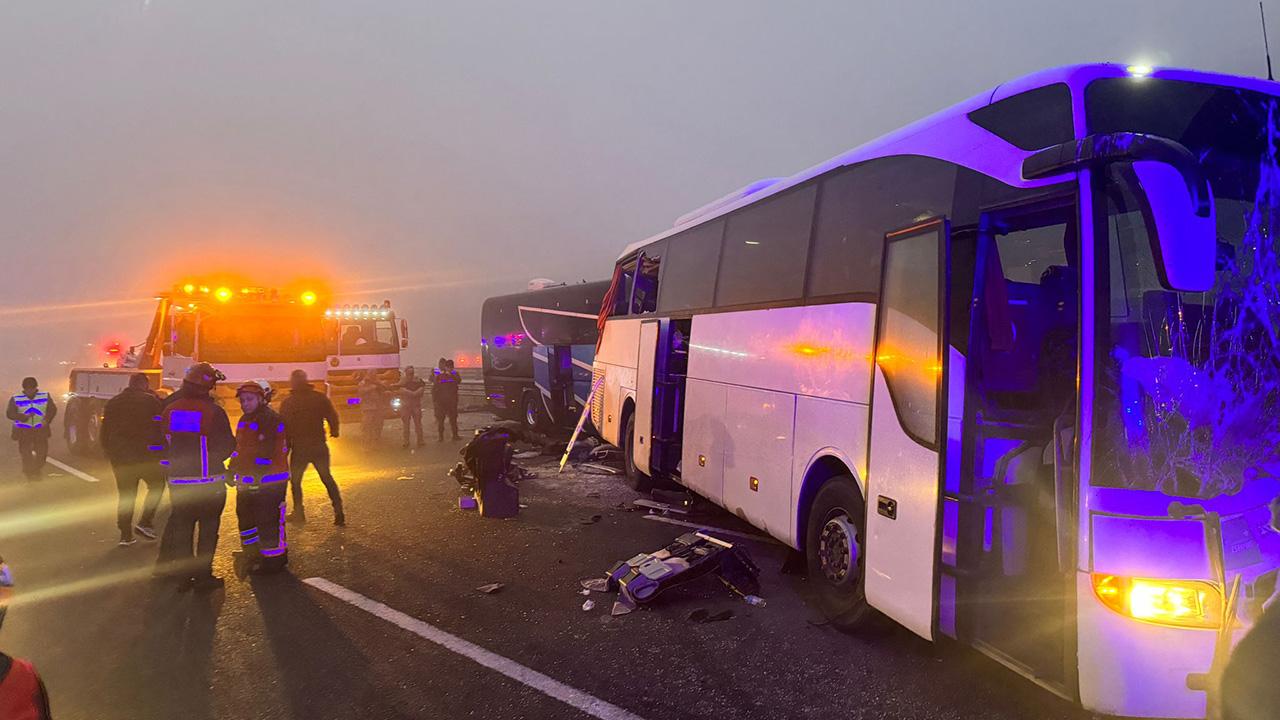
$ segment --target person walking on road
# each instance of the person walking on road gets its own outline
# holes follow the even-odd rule
[[[291,375],[291,394],[283,400],[280,413],[284,418],[289,449],[290,481],[293,509],[288,517],[290,521],[302,524],[306,521],[302,495],[301,480],[308,465],[313,465],[326,489],[334,511],[334,523],[338,526],[345,526],[345,516],[341,495],[330,469],[330,455],[325,432],[325,423],[328,423],[329,437],[339,438],[339,417],[328,397],[316,391],[310,384],[305,371],[296,369]]]
[[[30,662],[11,657],[0,651],[0,718],[7,720],[49,720],[51,716],[48,693],[40,677]],[[0,626],[2,626],[14,585],[10,569],[0,557]]]
[[[360,402],[362,425],[362,439],[366,447],[371,448],[375,447],[380,443],[385,417],[384,413],[387,401],[386,387],[378,379],[375,371],[370,370],[362,373],[358,387]]]
[[[160,422],[165,435],[164,465],[170,490],[172,513],[164,531],[161,543],[159,574],[171,576],[179,582],[179,589],[211,590],[223,586],[224,581],[212,574],[212,561],[216,548],[220,523],[226,500],[226,462],[236,447],[227,414],[210,396],[214,386],[226,377],[209,364],[201,362],[190,367],[179,390],[165,400]]]
[[[450,423],[453,441],[459,440],[457,415],[459,398],[460,376],[454,368],[452,361],[441,358],[437,370],[434,375],[432,393],[434,414],[436,419],[439,441],[444,442],[445,423],[447,419]]]
[[[417,376],[415,367],[409,366],[405,370],[400,387],[403,448],[410,448],[410,432],[412,424],[416,430],[416,447],[424,447],[422,413],[423,415],[423,399],[428,384]]]
[[[154,519],[165,488],[165,475],[160,462],[160,453],[164,448],[164,436],[159,422],[163,407],[157,395],[151,390],[146,375],[140,373],[130,376],[128,387],[106,403],[100,433],[100,442],[111,465],[118,489],[118,524],[121,547],[135,544],[134,532],[149,540],[155,540]],[[135,525],[134,520],[136,500],[140,481],[146,488],[141,516]]]
[[[51,425],[57,413],[57,407],[49,394],[39,390],[38,381],[33,377],[27,377],[22,382],[22,392],[12,397],[7,406],[6,417],[13,422],[12,437],[17,443],[24,474],[31,480],[40,479],[47,456]]]
[[[243,414],[238,424],[236,435],[236,449],[229,464],[236,490],[236,510],[242,547],[235,557],[236,575],[242,579],[252,572],[278,572],[287,564],[287,546],[285,530],[286,490],[289,478],[288,453],[284,420],[269,406],[273,390],[265,380],[244,383],[236,392]]]

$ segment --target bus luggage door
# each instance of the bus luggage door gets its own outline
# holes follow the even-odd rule
[[[939,498],[941,418],[945,417],[945,399],[941,391],[945,376],[942,354],[944,332],[942,311],[946,304],[946,264],[949,229],[946,220],[936,220],[886,235],[877,323],[867,485],[866,554],[866,595],[868,603],[922,637],[933,639]]]

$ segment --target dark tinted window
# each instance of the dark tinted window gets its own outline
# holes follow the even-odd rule
[[[813,249],[809,262],[809,297],[859,293],[878,293],[880,279],[880,262],[885,234],[934,217],[951,215],[955,186],[956,168],[946,162],[917,156],[901,156],[873,160],[827,177],[821,185]]]
[[[798,299],[803,295],[805,262],[810,236],[816,186],[810,185],[781,194],[734,213],[728,219],[716,293],[716,306],[723,306]]]
[[[1015,95],[969,113],[971,121],[1023,150],[1035,150],[1070,141],[1074,137],[1069,87],[1064,84],[1058,83]]]
[[[643,314],[655,312],[657,306],[658,284],[660,273],[662,257],[665,252],[666,241],[644,248],[638,257],[638,267],[634,280],[634,286],[631,303],[630,314]]]
[[[667,257],[663,259],[663,272],[658,303],[658,310],[665,312],[711,307],[724,224],[721,219],[699,226],[671,238],[668,244]]]

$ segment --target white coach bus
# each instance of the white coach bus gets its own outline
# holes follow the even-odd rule
[[[680,483],[804,553],[825,612],[841,627],[855,628],[877,610],[924,638],[952,637],[1091,711],[1132,716],[1203,717],[1211,679],[1274,590],[1280,545],[1269,505],[1280,495],[1280,269],[1273,225],[1280,217],[1276,83],[1188,71],[1097,65],[1045,71],[1007,84],[789,178],[762,181],[680,218],[673,229],[624,249],[602,315],[605,330],[594,363],[593,423],[628,455],[628,482],[641,490],[657,478]]]

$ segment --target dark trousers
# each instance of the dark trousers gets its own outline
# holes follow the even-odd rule
[[[313,465],[325,487],[333,507],[337,510],[342,509],[342,500],[339,489],[332,475],[330,467],[330,455],[327,443],[314,447],[296,446],[291,450],[290,457],[291,474],[290,482],[294,513],[303,513],[303,506],[301,481],[308,465]]]
[[[260,558],[264,566],[283,566],[287,561],[287,545],[285,529],[286,483],[278,482],[259,486],[238,486],[236,496],[236,511],[242,549]]]
[[[408,446],[410,442],[410,436],[411,424],[416,428],[416,441],[418,445],[422,445],[424,441],[423,434],[423,413],[421,405],[413,406],[406,405],[401,411],[402,433],[404,446]]]
[[[139,524],[151,528],[166,485],[166,479],[161,466],[156,462],[142,462],[140,463],[112,463],[112,469],[116,479],[118,491],[118,527],[122,533],[130,533],[133,526],[135,508],[139,482],[144,483],[146,488]]]
[[[42,429],[16,429],[15,434],[24,474],[32,478],[39,476],[45,464],[48,451],[48,432]]]
[[[451,426],[452,436],[455,440],[459,438],[457,416],[458,410],[457,401],[452,402],[441,402],[434,405],[434,411],[437,427],[439,440],[444,440],[445,424],[447,418]]]
[[[226,504],[226,487],[221,481],[206,484],[189,486],[170,484],[170,496],[172,511],[162,536],[159,560],[165,570],[180,577],[211,576],[213,559],[216,549],[221,516]]]

